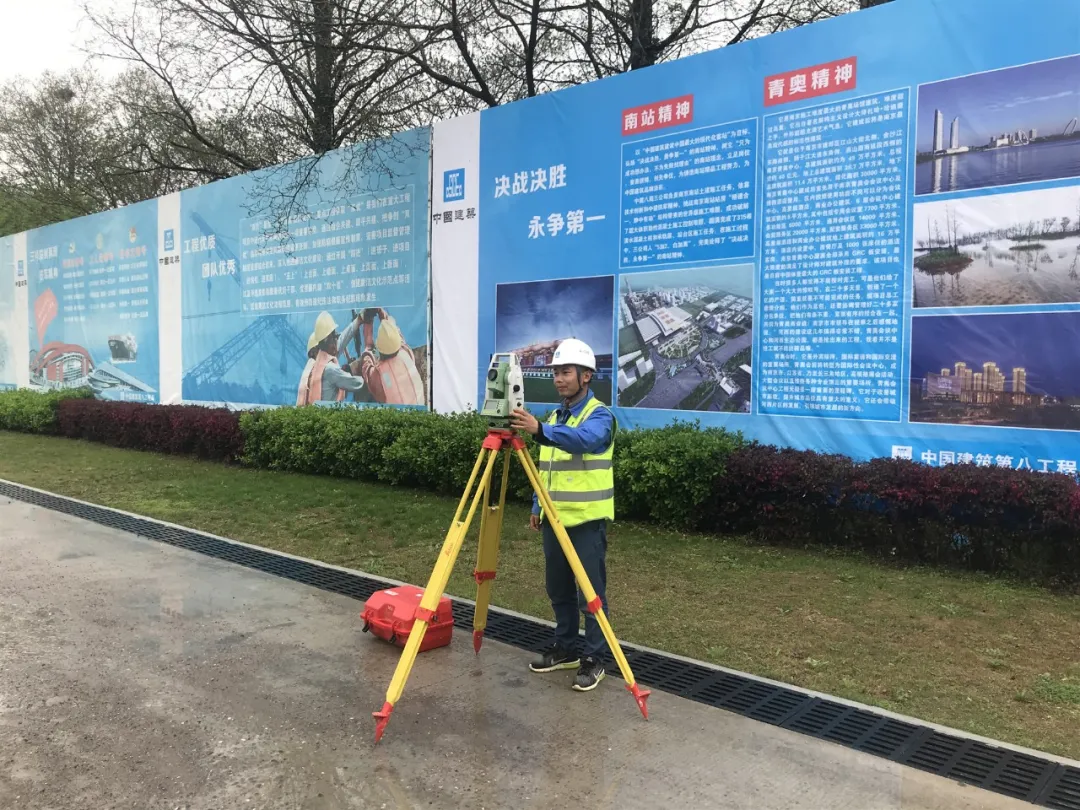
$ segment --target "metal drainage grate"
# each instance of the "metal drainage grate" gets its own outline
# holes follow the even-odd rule
[[[1080,769],[956,736],[800,692],[660,654],[624,643],[623,650],[638,680],[646,686],[951,779],[1056,810],[1080,810]],[[220,540],[210,536],[0,481],[0,495],[360,600],[385,587],[385,583],[354,573],[349,573]],[[491,609],[485,637],[531,652],[539,652],[550,642],[551,630],[547,625]],[[473,606],[452,597],[454,624],[471,628]],[[606,654],[607,666],[614,666],[612,655]]]

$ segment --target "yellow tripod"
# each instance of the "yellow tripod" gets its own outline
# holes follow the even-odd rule
[[[617,660],[628,690],[632,693],[643,716],[648,719],[646,700],[651,693],[638,685],[604,612],[601,600],[594,590],[529,453],[523,440],[511,430],[491,429],[484,441],[418,608],[413,626],[386,694],[386,701],[381,710],[372,713],[376,720],[376,743],[381,739],[395,706],[400,699],[421,643],[447,585],[452,569],[479,504],[483,500],[476,569],[473,574],[478,586],[474,620],[473,645],[478,655],[486,626],[492,581],[495,576],[512,452],[522,465],[576,577],[577,582],[587,601],[587,609],[595,615],[610,649]],[[498,505],[490,505],[492,474],[498,454],[504,457]],[[461,516],[475,484],[476,488],[463,521]]]

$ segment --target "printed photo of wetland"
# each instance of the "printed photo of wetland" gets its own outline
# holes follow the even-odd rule
[[[1080,185],[919,204],[914,207],[913,305],[917,308],[1046,304],[1080,302]]]

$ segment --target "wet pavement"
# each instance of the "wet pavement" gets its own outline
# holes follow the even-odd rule
[[[489,640],[475,658],[468,628],[460,629],[449,647],[421,654],[381,744],[374,746],[372,711],[380,708],[400,652],[360,631],[360,602],[0,497],[0,808],[195,810],[377,808],[710,808],[850,810],[1021,808],[1033,806],[655,691],[646,723],[616,674],[590,694],[571,691],[572,672],[535,676],[527,670],[528,654]]]

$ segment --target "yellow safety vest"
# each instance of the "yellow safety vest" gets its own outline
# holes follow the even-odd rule
[[[601,454],[570,454],[558,448],[547,445],[540,445],[539,471],[563,525],[569,527],[599,519],[614,520],[614,485],[612,464],[615,433],[606,449]],[[579,426],[597,407],[605,407],[592,395],[577,416],[571,415],[565,424],[569,427]],[[551,414],[547,424],[557,425],[558,412]]]

